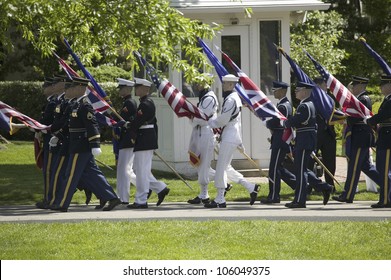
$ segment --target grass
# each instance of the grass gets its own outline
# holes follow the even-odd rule
[[[314,223],[310,222],[260,221],[208,221],[204,222],[194,221],[159,221],[137,222],[88,222],[64,224],[60,223],[46,224],[0,224],[1,234],[0,238],[1,250],[0,259],[73,259],[96,260],[127,259],[140,260],[147,259],[152,260],[175,259],[179,260],[196,259],[219,259],[223,260],[234,259],[248,260],[263,259],[273,260],[328,259],[352,259],[356,260],[367,259],[390,259],[389,253],[391,241],[391,225],[390,221],[376,222],[330,222]]]
[[[42,260],[59,259],[90,259],[94,260],[105,259],[231,259],[251,260],[256,259],[284,259],[288,260],[303,259],[350,259],[355,260],[390,259],[391,239],[391,221],[357,222],[346,221],[340,222],[307,222],[255,220],[247,221],[196,221],[156,220],[137,222],[110,222],[92,221],[76,223],[0,223],[0,259],[38,259]],[[42,173],[34,166],[33,148],[31,143],[15,142],[0,149],[0,205],[31,205],[42,198]],[[171,191],[166,199],[171,202],[184,201],[196,195],[198,191],[197,181],[188,181],[195,191],[192,191],[170,174],[154,172],[155,176],[169,184]],[[227,200],[248,200],[248,192],[241,187],[235,186],[227,195]],[[110,145],[103,145],[103,154],[98,158],[113,167],[114,163]],[[377,200],[377,195],[362,191],[355,196],[357,200]],[[293,199],[293,191],[284,184],[281,192],[283,200]],[[102,168],[111,185],[115,186],[115,172]],[[84,193],[76,192],[72,203],[84,204]],[[267,193],[267,186],[263,183],[260,195],[264,197]],[[310,195],[310,200],[321,200],[321,195]],[[211,186],[210,193],[213,198],[216,190]],[[152,194],[151,200],[156,202],[156,194]],[[365,185],[361,184],[360,189],[365,189]],[[134,197],[134,186],[131,195]]]

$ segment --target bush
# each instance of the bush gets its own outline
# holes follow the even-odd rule
[[[126,71],[123,69],[115,66],[103,65],[102,66],[94,67],[87,67],[88,72],[89,71],[96,81],[98,81],[102,83],[107,82],[117,82],[117,78],[132,79],[132,75],[131,72]]]

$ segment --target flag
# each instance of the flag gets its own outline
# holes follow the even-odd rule
[[[103,97],[99,95],[95,89],[89,86],[87,87],[88,91],[88,98],[94,109],[95,110],[99,112],[104,112],[111,108],[111,107],[108,103]],[[72,78],[73,77],[80,77],[80,75],[73,69],[62,59],[55,53],[53,53],[56,57],[59,64],[66,73],[71,80]]]
[[[27,126],[32,128],[36,130],[50,130],[50,126],[47,126],[40,123],[34,119],[31,118],[19,112],[5,103],[4,104],[1,100],[0,103],[0,126],[12,135],[14,132],[12,125],[12,118],[17,119]]]
[[[341,106],[343,112],[352,117],[363,118],[368,116],[372,116],[372,112],[353,95],[342,83],[331,74],[319,63],[318,63],[308,52],[304,51],[314,64],[317,70],[326,81],[327,86],[335,97]]]
[[[228,55],[219,49],[223,57],[236,72],[239,78],[247,98],[251,103],[249,104],[253,110],[256,115],[263,120],[269,118],[277,118],[281,120],[286,120],[286,118],[275,106],[259,88],[240,68],[236,65]],[[293,133],[291,128],[289,129],[285,129],[283,137],[283,141],[289,142],[293,137]]]
[[[145,68],[147,73],[151,78],[156,87],[163,96],[178,117],[187,117],[189,118],[194,117],[203,119],[207,121],[208,118],[203,112],[189,101],[186,98],[181,92],[166,79],[160,80],[160,78],[158,77],[156,69],[149,64],[136,50],[134,53],[138,58]]]
[[[375,59],[381,67],[385,73],[385,74],[390,75],[391,75],[391,68],[383,58],[375,51],[367,44],[365,39],[362,37],[359,38],[359,39],[367,49],[369,52]]]
[[[313,81],[299,66],[282,48],[276,46],[282,54],[288,61],[291,67],[297,78],[300,82],[304,82],[309,84],[313,84],[314,86],[311,93],[311,100],[315,106],[316,112],[322,116],[329,123],[334,120],[335,104],[333,99],[317,85]]]
[[[237,84],[235,88],[241,97],[250,107],[256,116],[263,120],[267,118],[276,117],[284,121],[287,118],[282,114],[277,109],[266,96],[245,73],[223,52],[221,51],[222,55],[233,68],[236,71],[243,86]],[[215,68],[221,81],[223,76],[228,74],[228,72],[222,64],[213,53],[210,49],[200,37],[198,40],[203,49],[203,50]],[[293,134],[291,129],[286,129],[288,130],[284,131],[283,140],[290,143]]]

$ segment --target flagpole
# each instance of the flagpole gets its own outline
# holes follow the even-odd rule
[[[336,179],[333,175],[321,161],[316,155],[313,151],[311,154],[311,156],[325,171],[338,185],[339,187],[344,188],[341,185]]]
[[[160,154],[155,151],[154,152],[154,153],[162,162],[166,164],[166,166],[170,168],[170,169],[181,181],[185,183],[187,187],[189,187],[192,191],[193,189],[175,169],[165,160],[164,159]]]

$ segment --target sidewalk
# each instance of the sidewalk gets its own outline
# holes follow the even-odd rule
[[[357,221],[369,221],[391,219],[391,208],[377,209],[373,209],[369,206],[375,202],[371,201],[356,201],[352,204],[340,203],[331,201],[325,206],[319,201],[308,201],[306,209],[289,209],[283,206],[288,201],[273,205],[261,205],[258,200],[252,207],[246,202],[232,202],[228,201],[226,209],[207,209],[200,205],[192,205],[185,203],[164,203],[157,208],[154,204],[150,204],[148,209],[143,209],[131,210],[121,205],[109,212],[94,209],[94,206],[72,205],[67,213],[38,209],[33,206],[0,206],[0,222],[21,222],[25,223],[34,222],[78,222],[94,220],[99,221],[123,221],[170,220],[177,219],[198,221],[219,219],[217,220],[287,220],[310,221],[338,221],[342,220]]]

